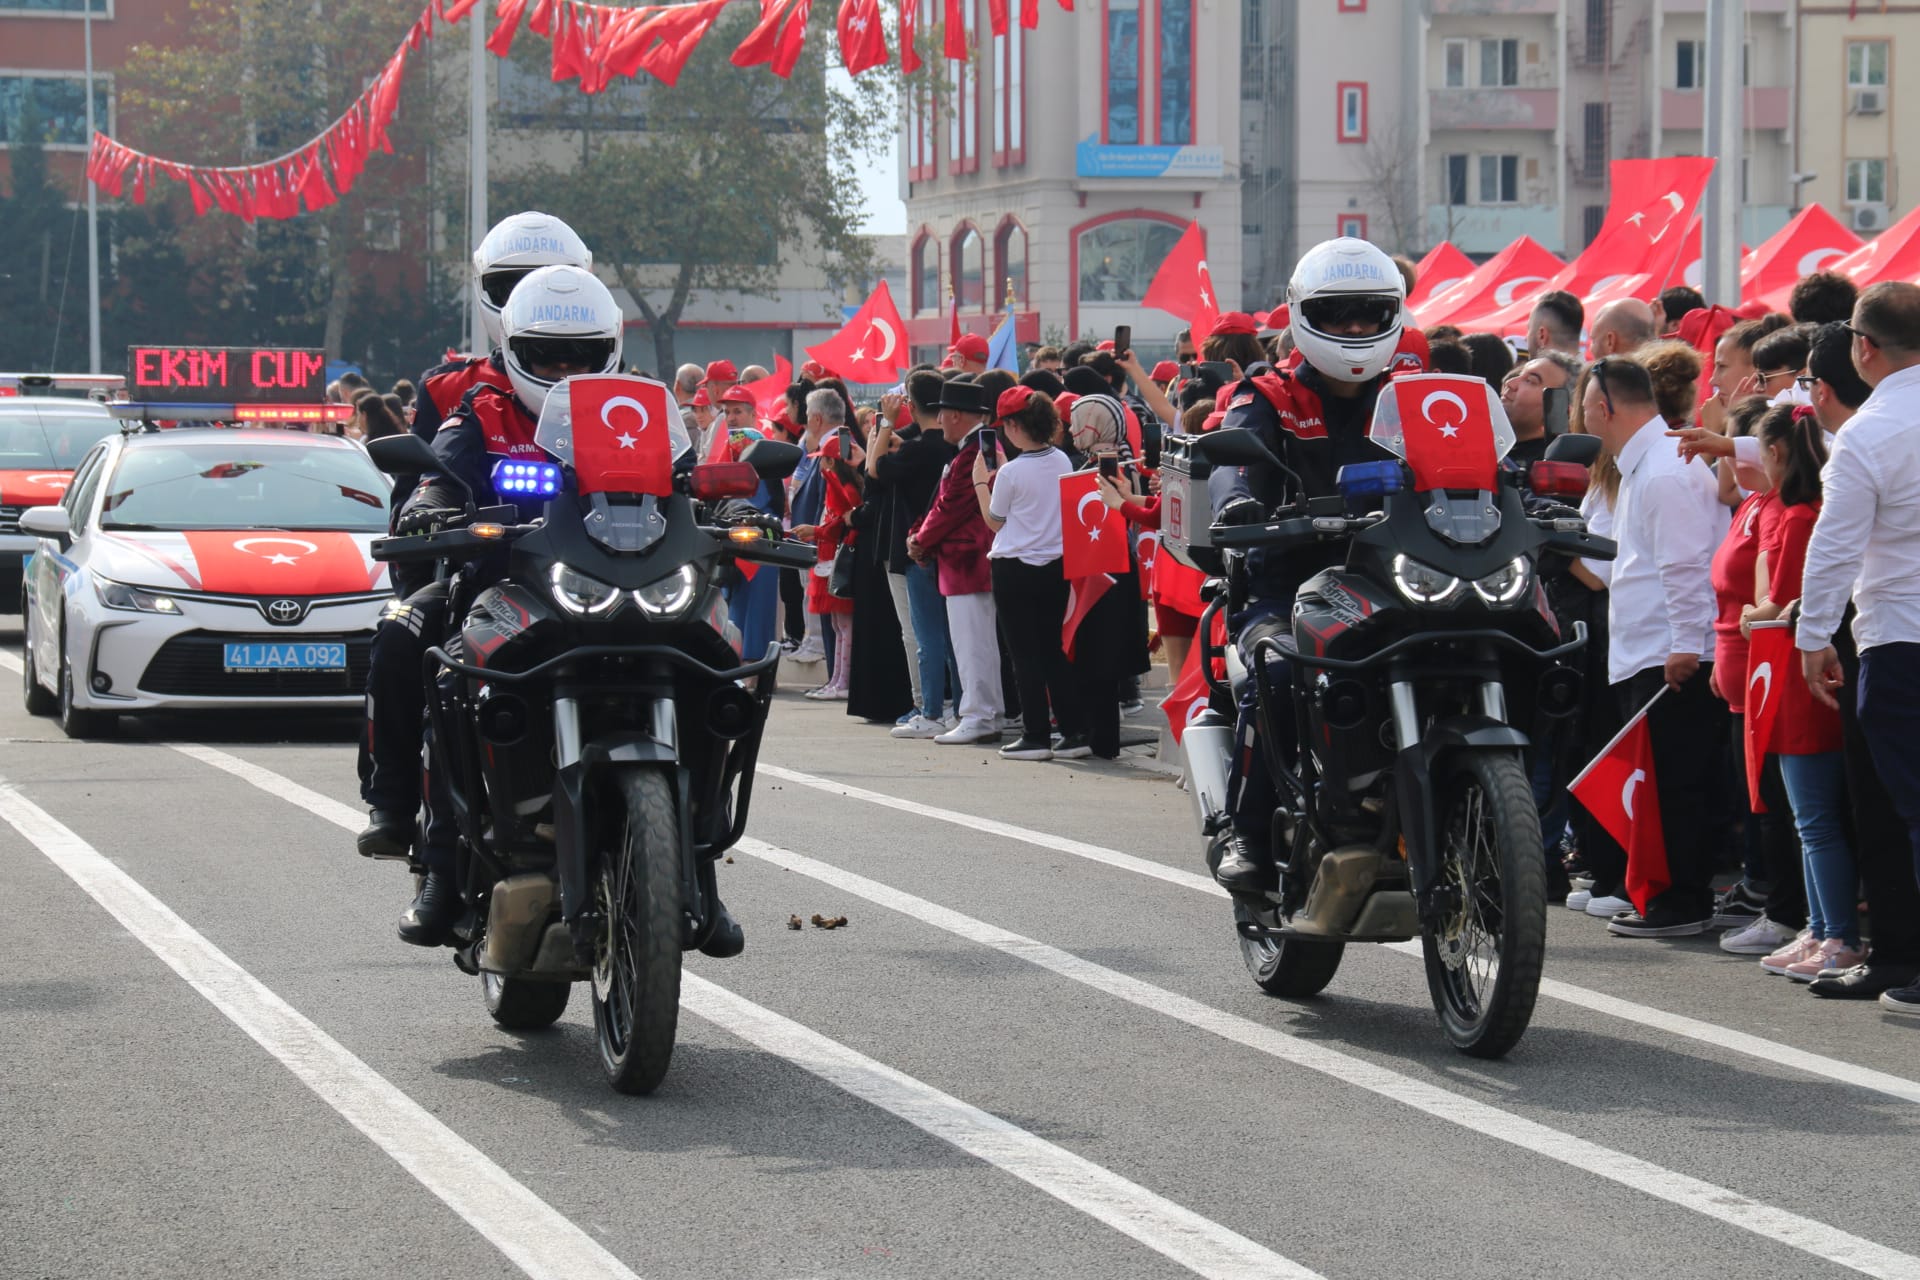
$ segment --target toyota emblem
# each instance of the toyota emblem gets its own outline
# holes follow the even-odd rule
[[[303,605],[295,599],[282,598],[273,601],[265,606],[265,614],[271,622],[280,625],[291,625],[300,621],[305,611]]]

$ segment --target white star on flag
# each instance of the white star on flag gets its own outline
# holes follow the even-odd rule
[[[863,14],[858,14],[849,19],[849,28],[854,32],[864,33],[868,26],[868,18]]]
[[[292,565],[297,563],[297,558],[280,553],[269,557],[269,563],[277,565]]]
[[[624,433],[616,438],[622,448],[632,448],[636,443],[636,437]]]
[[[1456,425],[1450,424],[1440,426],[1439,430],[1444,437],[1451,439],[1458,436],[1460,428]]]

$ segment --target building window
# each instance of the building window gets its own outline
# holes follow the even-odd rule
[[[1605,103],[1586,103],[1583,108],[1582,178],[1590,183],[1603,180],[1606,174],[1610,145],[1610,116],[1609,105]]]
[[[939,257],[932,236],[923,231],[914,242],[912,256],[911,303],[914,313],[938,309],[940,297],[939,287],[940,279]]]
[[[1589,245],[1596,239],[1602,226],[1604,225],[1605,207],[1601,205],[1585,205],[1582,211],[1582,247]]]
[[[0,146],[11,147],[21,140],[23,116],[30,96],[40,139],[45,146],[86,148],[91,143],[87,130],[85,81],[83,76],[52,76],[11,74],[0,76]],[[94,89],[96,128],[112,132],[110,79],[96,74]]]
[[[986,296],[984,270],[984,240],[972,224],[963,224],[953,237],[951,275],[957,307],[961,310],[985,310]]]
[[[387,252],[397,252],[403,248],[403,225],[399,212],[391,207],[380,207],[367,210],[364,217],[364,247],[372,251]]]
[[[1343,237],[1350,237],[1363,240],[1367,238],[1367,230],[1368,220],[1366,214],[1348,213],[1337,216],[1336,235]]]
[[[1885,41],[1858,41],[1846,43],[1847,83],[1849,88],[1880,87],[1888,84],[1889,43]]]
[[[925,75],[908,81],[905,88],[907,106],[908,182],[928,181],[937,176],[936,111],[935,87]]]
[[[1450,154],[1443,157],[1444,186],[1446,193],[1446,203],[1451,206],[1463,206],[1469,204],[1469,184],[1470,156],[1463,154]]]
[[[1003,302],[1010,293],[1014,306],[1025,306],[1028,301],[1028,239],[1025,228],[1009,217],[1001,226],[996,234],[994,255],[996,284],[999,294],[995,301]]]
[[[1081,303],[1136,303],[1144,296],[1155,274],[1184,231],[1184,224],[1141,218],[1124,218],[1094,226],[1080,233],[1077,240],[1078,274],[1078,298]]]
[[[1698,90],[1704,87],[1706,57],[1704,41],[1680,40],[1676,47],[1675,88],[1681,90]]]
[[[978,170],[979,70],[972,57],[964,60],[950,60],[948,77],[954,97],[954,110],[948,115],[949,155],[954,173],[970,173]],[[960,4],[969,51],[974,47],[977,7],[973,2]]]
[[[1515,155],[1480,155],[1478,159],[1478,203],[1484,205],[1518,203],[1519,156]]]
[[[1350,13],[1365,12],[1367,8],[1367,0],[1338,0],[1338,11]]]
[[[83,12],[83,0],[0,0],[0,13],[21,13],[33,15],[57,15],[66,14],[78,16]],[[95,15],[111,16],[107,0],[92,0],[91,9]]]
[[[1367,84],[1354,82],[1343,82],[1337,85],[1338,107],[1337,141],[1344,143],[1353,142],[1366,142],[1368,135],[1367,108]]]
[[[1611,32],[1612,0],[1586,0],[1585,21],[1584,62],[1588,65],[1604,65],[1611,61]]]
[[[1193,141],[1193,67],[1196,61],[1192,18],[1193,0],[1159,0],[1157,60],[1158,143],[1165,145],[1190,145]]]
[[[1479,41],[1480,66],[1480,86],[1485,87],[1512,87],[1518,85],[1519,43],[1518,39],[1487,39]]]
[[[1449,39],[1443,42],[1443,86],[1447,88],[1467,88],[1468,42],[1463,39]]]
[[[993,151],[996,168],[1023,164],[1025,141],[1024,88],[1025,29],[1016,23],[1011,23],[1007,34],[993,37],[994,81]]]
[[[577,128],[590,117],[594,130],[645,131],[650,102],[646,77],[613,78],[601,93],[591,98],[579,92],[577,85],[552,81],[545,64],[507,58],[497,62],[495,101],[506,122],[517,128]],[[294,145],[298,138],[280,134],[273,137],[274,145]],[[266,133],[256,133],[255,145],[265,145]]]
[[[1106,103],[1103,141],[1111,144],[1132,145],[1141,142],[1140,0],[1106,0],[1105,27],[1105,81]]]
[[[1886,203],[1886,159],[1853,159],[1846,162],[1845,179],[1845,202],[1850,205]]]

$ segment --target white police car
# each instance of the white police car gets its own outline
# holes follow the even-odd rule
[[[10,611],[19,598],[23,560],[34,552],[38,540],[20,531],[19,519],[27,508],[58,503],[64,495],[79,459],[102,438],[114,434],[118,425],[103,405],[87,400],[40,394],[32,383],[23,389],[37,394],[17,394],[17,376],[0,375],[0,431],[0,612]]]
[[[266,707],[352,708],[360,705],[372,632],[388,594],[385,566],[370,560],[369,543],[386,532],[389,486],[359,446],[341,438],[275,429],[185,427],[164,431],[134,429],[104,439],[83,458],[61,503],[23,512],[20,527],[38,539],[22,592],[25,706],[33,714],[56,714],[69,737],[108,732],[120,713]]]

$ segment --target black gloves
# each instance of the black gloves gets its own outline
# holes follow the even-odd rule
[[[462,519],[465,513],[459,508],[428,506],[415,506],[403,511],[396,522],[395,531],[396,536],[408,536],[429,533],[441,528],[450,526]]]

